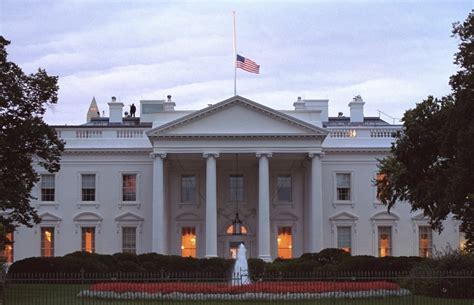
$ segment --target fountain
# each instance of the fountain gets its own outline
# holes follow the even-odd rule
[[[242,242],[239,246],[237,253],[237,259],[235,263],[232,275],[232,285],[237,286],[243,285],[247,285],[251,283],[250,280],[248,272],[248,265],[246,255],[246,249],[243,243]]]

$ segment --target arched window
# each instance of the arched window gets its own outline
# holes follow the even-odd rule
[[[232,235],[234,232],[234,227],[232,224],[227,228],[226,232],[227,234]],[[241,233],[243,234],[247,234],[248,232],[247,228],[245,227],[247,226],[242,225],[241,228]]]

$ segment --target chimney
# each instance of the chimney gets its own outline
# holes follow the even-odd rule
[[[171,97],[173,96],[169,95],[168,94],[166,102],[164,104],[164,111],[172,111],[176,110],[174,108],[176,104],[172,101]]]
[[[111,99],[111,102],[108,103],[109,107],[109,123],[122,123],[122,119],[123,117],[122,115],[124,104],[116,101],[116,97],[114,95]]]
[[[364,121],[364,106],[365,102],[362,99],[360,95],[356,95],[353,99],[348,105],[350,108],[350,123],[363,123]]]
[[[299,98],[298,96],[297,101],[295,101],[293,105],[294,105],[295,109],[295,110],[299,111],[297,110],[305,110],[305,103],[300,96]]]

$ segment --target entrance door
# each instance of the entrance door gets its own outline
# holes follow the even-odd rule
[[[237,259],[237,252],[240,245],[240,244],[244,244],[245,246],[245,242],[243,241],[230,241],[229,244],[229,252],[228,254],[230,258]]]

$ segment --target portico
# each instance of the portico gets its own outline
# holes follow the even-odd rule
[[[239,208],[248,233],[243,237],[249,244],[249,255],[269,261],[276,257],[276,235],[279,228],[292,228],[303,231],[302,240],[297,241],[298,247],[297,252],[316,252],[322,248],[322,221],[321,144],[327,133],[324,129],[299,120],[241,97],[237,96],[151,130],[147,134],[153,146],[153,212],[152,229],[153,251],[165,254],[179,254],[176,241],[185,226],[192,225],[195,235],[197,256],[206,257],[227,256],[230,245],[236,238],[229,237],[226,231],[229,221]],[[301,189],[292,189],[295,197],[287,203],[278,204],[274,192],[278,192],[276,180],[278,173],[285,173],[291,182],[296,179],[301,180]],[[235,175],[234,159],[237,153],[240,159],[242,203],[232,204],[228,198],[229,178]],[[179,198],[179,179],[185,176],[193,177],[197,195],[194,204],[186,204]],[[165,177],[166,167],[169,173]]]

